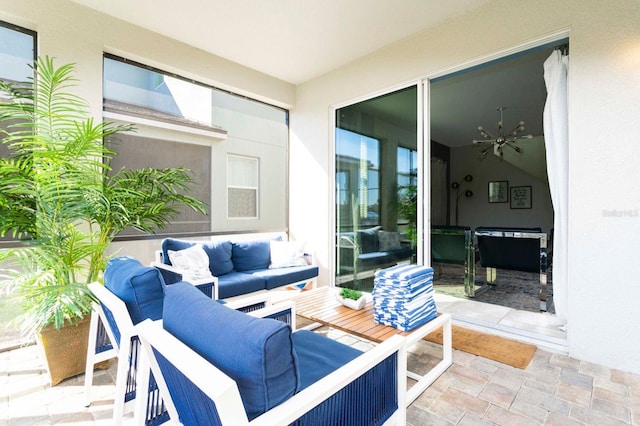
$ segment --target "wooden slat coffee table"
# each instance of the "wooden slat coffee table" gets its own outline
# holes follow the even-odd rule
[[[443,356],[441,361],[427,373],[422,375],[408,371],[408,377],[417,381],[407,392],[407,405],[411,403],[452,364],[452,345],[451,318],[450,314],[443,313],[427,323],[409,332],[403,332],[390,326],[386,326],[375,323],[373,319],[373,302],[369,301],[363,310],[353,310],[344,306],[334,297],[338,288],[322,287],[308,292],[304,292],[295,298],[295,304],[296,314],[313,322],[328,326],[373,342],[380,343],[392,336],[398,334],[407,337],[407,347],[439,328],[443,328]]]

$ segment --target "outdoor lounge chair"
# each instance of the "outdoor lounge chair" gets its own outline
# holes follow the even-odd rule
[[[114,358],[118,358],[113,416],[113,425],[121,425],[125,412],[133,411],[137,385],[136,380],[139,352],[139,342],[134,325],[147,318],[161,319],[165,287],[160,271],[155,268],[142,265],[138,260],[128,257],[118,257],[109,262],[105,271],[105,286],[93,282],[89,287],[99,302],[94,303],[91,319],[85,377],[85,402],[87,406],[92,402],[91,393],[93,381],[93,371],[95,364]],[[169,418],[151,375],[148,392],[143,399],[138,398],[139,403],[147,405],[144,423],[148,425],[162,424]],[[269,297],[262,296],[249,298],[227,305],[231,308],[249,312],[272,306]],[[296,318],[291,312],[282,312],[272,308],[267,313],[280,320],[290,323]]]
[[[225,309],[187,284],[177,284],[167,288],[163,322],[147,320],[137,326],[142,347],[143,359],[149,362],[172,421],[187,425],[289,425],[373,425],[405,423],[406,354],[404,337],[395,336],[365,353],[305,329],[292,333],[290,327],[280,322],[254,317],[232,310]],[[141,368],[139,380],[146,380],[149,368]],[[138,420],[142,413],[135,413]]]

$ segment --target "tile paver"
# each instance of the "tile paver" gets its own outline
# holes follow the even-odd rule
[[[407,424],[411,426],[436,425],[558,425],[640,425],[640,376],[573,359],[539,349],[528,367],[524,371],[473,355],[454,350],[453,365],[439,378],[407,409]],[[0,354],[0,426],[73,424],[78,425],[110,425],[115,372],[115,362],[108,370],[96,371],[94,378],[94,403],[89,407],[83,406],[83,376],[69,379],[54,388],[49,387],[43,365],[34,346],[29,346]],[[432,343],[420,342],[418,347],[411,347],[411,356],[417,367],[424,368],[437,362],[438,351]],[[329,330],[319,330],[332,337],[366,350],[368,343]],[[132,415],[125,417],[125,425],[133,423]]]

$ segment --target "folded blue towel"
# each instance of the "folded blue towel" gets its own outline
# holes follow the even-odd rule
[[[401,264],[386,269],[380,270],[375,273],[375,278],[382,277],[404,280],[408,280],[420,275],[427,273],[433,274],[433,268],[420,265]]]
[[[373,292],[374,322],[393,327],[403,331],[409,331],[429,321],[437,316],[437,310],[434,299],[433,272],[433,268],[417,265],[398,265],[384,270],[377,271],[375,275]]]

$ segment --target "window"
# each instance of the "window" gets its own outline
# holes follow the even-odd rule
[[[203,216],[186,209],[166,228],[161,230],[162,234],[173,234],[286,229],[288,166],[288,111],[251,99],[105,53],[104,58],[104,118],[109,121],[134,124],[136,132],[117,136],[118,141],[114,150],[118,153],[112,163],[113,168],[168,167],[186,167],[192,171],[197,184],[192,186],[191,194],[209,205],[209,215]],[[270,178],[265,182],[259,182],[259,172]],[[268,193],[270,197],[259,197],[260,190]],[[138,231],[131,230],[130,234],[135,235]]]
[[[227,159],[227,186],[228,218],[254,218],[258,217],[258,206],[259,160],[255,158],[246,157],[234,155],[229,155]]]
[[[397,147],[397,176],[398,198],[401,207],[399,213],[398,221],[404,221],[411,220],[415,213],[406,211],[402,208],[405,204],[410,202],[412,197],[415,197],[417,192],[417,169],[418,154],[417,150],[401,147]],[[405,217],[402,215],[409,215],[410,217]]]
[[[4,81],[25,82],[33,77],[32,66],[35,61],[36,53],[36,33],[0,21],[0,78]],[[2,291],[0,295],[0,338],[0,351],[12,347],[28,344],[29,338],[20,334],[19,325],[12,321],[22,313],[21,307],[24,302],[21,297],[14,293]],[[3,131],[7,123],[0,123],[0,157],[7,157],[11,154],[6,146],[1,142],[4,137]],[[16,244],[15,240],[10,233],[0,238],[0,243],[9,245]],[[0,102],[2,102],[2,93],[0,93]]]
[[[5,81],[20,82],[26,82],[33,77],[33,72],[31,67],[35,61],[36,50],[35,46],[36,40],[36,34],[28,30],[0,21],[0,79]],[[3,123],[0,126],[0,157],[8,157],[10,154],[8,147],[1,142],[4,138],[3,127],[7,124]],[[0,237],[0,241],[9,241],[14,240],[12,236],[8,234],[3,237]],[[3,95],[0,92],[0,102]]]
[[[0,21],[0,79],[21,82],[26,81],[34,75],[31,68],[35,59],[35,33]]]
[[[398,175],[398,187],[401,188],[410,185],[417,185],[417,163],[418,159],[416,150],[402,147],[398,147],[397,151],[398,159],[397,169]]]
[[[347,130],[339,128],[336,131],[336,185],[338,209],[339,225],[346,228],[374,226],[380,223],[379,207],[380,197],[379,167],[380,159],[380,142],[376,139]]]

